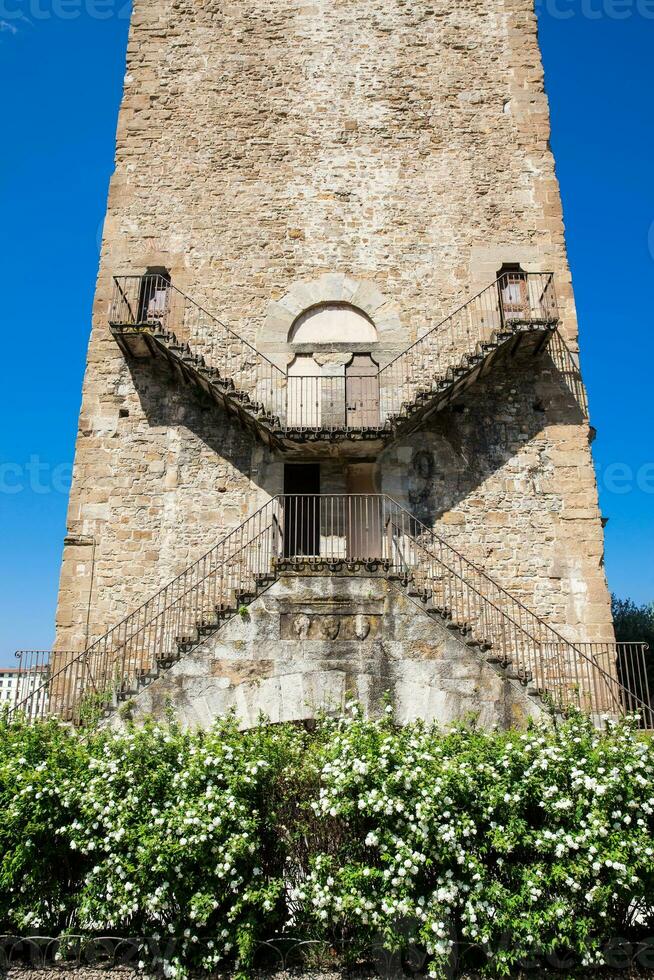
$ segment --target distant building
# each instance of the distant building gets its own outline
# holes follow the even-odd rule
[[[49,667],[43,663],[36,666],[5,668],[0,669],[0,708],[7,704],[13,708],[18,707],[32,717],[38,717],[45,713],[48,702],[48,687],[47,682]]]
[[[20,672],[18,668],[0,668],[0,709],[9,703],[12,707],[16,704],[17,698],[17,693],[19,689],[19,684]]]

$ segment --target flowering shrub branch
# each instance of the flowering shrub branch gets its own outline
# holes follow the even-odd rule
[[[607,941],[618,935],[638,939],[654,927],[654,756],[650,741],[627,722],[598,731],[580,715],[557,726],[537,725],[524,732],[481,732],[472,727],[443,731],[419,724],[396,728],[390,710],[379,720],[363,720],[354,704],[345,718],[319,721],[312,730],[290,725],[265,726],[241,733],[232,717],[205,732],[188,734],[169,722],[81,736],[54,721],[35,725],[0,720],[0,930],[5,933],[86,931],[177,938],[175,953],[163,965],[168,976],[185,976],[190,969],[234,968],[246,975],[258,942],[286,931],[328,941],[345,956],[361,957],[377,942],[392,950],[423,949],[433,978],[451,976],[454,969],[472,966],[488,976],[506,975],[533,955],[571,956],[580,967],[602,965]]]

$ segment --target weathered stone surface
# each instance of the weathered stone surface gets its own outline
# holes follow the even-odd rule
[[[476,718],[482,727],[524,725],[528,717],[541,715],[543,704],[529,696],[521,683],[509,680],[487,663],[478,648],[469,648],[459,634],[438,623],[383,577],[345,574],[317,575],[286,574],[250,606],[247,617],[237,617],[179,661],[130,702],[129,713],[136,721],[150,714],[160,716],[168,703],[182,723],[190,727],[202,727],[233,709],[244,727],[256,724],[262,712],[273,722],[307,720],[322,711],[340,712],[348,700],[357,699],[371,715],[383,711],[385,695],[390,696],[400,723],[422,718],[444,724]],[[114,712],[109,723],[120,726],[122,718]],[[367,611],[352,616],[352,607]]]

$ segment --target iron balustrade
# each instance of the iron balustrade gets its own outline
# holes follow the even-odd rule
[[[449,380],[454,369],[466,364],[467,359],[483,354],[484,345],[490,345],[505,336],[536,328],[553,329],[559,321],[553,273],[506,272],[429,331],[379,371],[384,416],[399,416],[413,405],[422,392],[429,391],[435,381]]]
[[[379,387],[378,376],[349,375],[331,376],[291,376],[287,378],[286,401],[283,421],[286,430],[346,431],[350,430],[381,429]]]
[[[373,375],[295,376],[286,373],[218,319],[160,275],[115,277],[109,320],[113,329],[132,328],[158,336],[177,356],[191,364],[211,370],[215,379],[230,387],[235,396],[246,396],[251,410],[264,412],[280,432],[314,431],[322,432],[388,429],[394,419],[407,412],[422,396],[432,394],[453,379],[453,371],[468,367],[472,358],[481,358],[486,350],[521,332],[553,329],[559,321],[552,273],[505,273]]]
[[[234,391],[248,394],[253,407],[264,406],[271,415],[281,418],[285,407],[286,374],[221,321],[172,284],[168,278],[160,275],[129,275],[115,278],[109,318],[112,327],[131,327],[144,329],[174,342],[180,355],[196,358],[216,371],[219,378],[230,385]]]
[[[643,727],[654,728],[654,719],[646,685],[645,644],[618,645],[570,642],[477,567],[387,495],[313,495],[291,494],[274,497],[181,574],[80,654],[56,653],[50,657],[48,680],[15,708],[32,717],[48,713],[77,723],[84,719],[86,707],[111,705],[134,694],[162,668],[172,664],[270,585],[284,568],[323,567],[331,571],[344,563],[362,565],[407,587],[409,594],[436,617],[462,631],[485,655],[525,683],[532,693],[547,696],[559,711],[577,707],[599,721],[603,714],[615,716],[638,710]]]
[[[642,704],[651,705],[650,682],[648,668],[648,644],[643,642],[606,642],[597,641],[587,643],[575,644],[587,658],[598,664],[604,673],[616,678],[620,686],[620,695],[624,710],[628,713],[638,712]],[[653,719],[648,716],[643,727],[654,728]]]

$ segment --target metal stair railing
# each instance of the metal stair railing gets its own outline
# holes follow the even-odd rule
[[[603,664],[597,657],[600,645],[570,642],[391,498],[384,495],[325,495],[294,498],[296,512],[290,529],[290,560],[297,564],[382,561],[388,573],[401,578],[449,621],[464,631],[499,664],[506,666],[535,693],[549,697],[559,711],[575,707],[597,718],[606,713],[612,715],[639,710],[645,728],[654,728],[654,714],[648,701],[620,682],[617,671],[618,644],[601,644],[607,655]],[[647,644],[633,644],[632,655],[638,648],[644,657]],[[607,654],[613,649],[613,663]]]
[[[263,406],[271,416],[281,418],[285,407],[286,374],[220,320],[172,284],[168,278],[160,275],[128,275],[114,278],[114,287],[109,316],[110,326],[145,328],[169,339],[173,336],[181,358],[213,369],[221,381],[231,386],[235,392],[247,395],[253,409]]]
[[[267,503],[178,576],[83,651],[75,654],[52,653],[47,680],[13,707],[11,714],[19,711],[30,716],[55,715],[74,722],[79,722],[86,706],[110,704],[127,692],[137,692],[143,679],[162,665],[171,665],[191,642],[197,642],[198,630],[217,628],[225,616],[238,610],[239,595],[256,590],[257,577],[267,575],[273,556],[269,549],[277,547],[278,536],[275,526],[275,498]]]
[[[391,512],[383,517],[390,538],[386,551],[394,550],[399,558],[391,557],[391,564],[402,567],[416,590],[449,620],[460,627],[483,648],[489,649],[493,660],[504,666],[535,693],[547,696],[559,710],[577,708],[598,718],[602,715],[639,711],[643,727],[654,728],[654,713],[643,680],[646,676],[644,661],[647,644],[592,644],[569,641],[476,566],[396,503],[391,502]]]
[[[454,381],[456,369],[469,369],[472,360],[484,358],[486,346],[490,347],[515,334],[538,327],[553,330],[559,321],[553,273],[505,273],[436,325],[379,371],[380,395],[383,417],[390,418],[408,413],[418,400],[431,394],[434,384]]]
[[[197,368],[208,368],[217,380],[231,388],[235,397],[247,396],[247,404],[255,415],[262,410],[280,431],[327,433],[382,429],[399,416],[407,414],[456,380],[458,371],[464,372],[487,357],[487,352],[515,334],[540,328],[553,330],[559,320],[552,273],[506,273],[469,300],[375,374],[358,376],[296,376],[288,375],[208,311],[170,283],[168,277],[152,274],[115,277],[109,320],[112,329],[136,328],[160,336],[182,361]]]
[[[588,644],[569,641],[391,498],[385,495],[300,495],[275,496],[190,567],[80,654],[53,654],[46,681],[13,709],[34,717],[36,704],[47,705],[40,713],[53,714],[75,722],[82,720],[85,702],[112,705],[136,693],[147,680],[185,654],[263,590],[284,567],[325,566],[333,570],[341,564],[368,566],[398,580],[432,612],[519,680],[534,693],[549,698],[559,711],[575,707],[599,719],[605,712],[613,716],[636,710],[641,714],[643,727],[654,728],[644,663],[645,644],[633,644],[627,662],[616,644]]]

